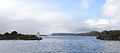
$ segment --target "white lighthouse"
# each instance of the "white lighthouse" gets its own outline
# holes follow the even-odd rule
[[[40,33],[38,31],[37,36],[38,38],[42,40]]]

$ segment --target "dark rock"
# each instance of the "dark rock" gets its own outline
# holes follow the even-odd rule
[[[2,35],[0,35],[0,40],[41,40],[43,39],[36,36],[38,35],[26,35],[19,33],[19,35],[17,31],[14,31],[9,34],[8,32],[7,32]]]
[[[111,30],[109,31],[103,31],[102,30],[101,35],[97,36],[96,39],[107,40],[120,40],[120,30]]]

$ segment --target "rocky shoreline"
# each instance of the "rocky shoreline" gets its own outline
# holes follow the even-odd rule
[[[19,33],[15,31],[14,31],[10,33],[7,32],[3,34],[0,34],[0,40],[42,40],[42,38],[41,37],[37,37],[37,35],[27,35]]]
[[[120,30],[112,30],[108,31],[102,31],[99,36],[95,37],[98,39],[103,40],[120,40]]]

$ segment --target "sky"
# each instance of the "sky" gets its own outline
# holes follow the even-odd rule
[[[33,34],[37,34],[35,33],[40,32],[42,34],[60,33],[77,33],[84,32],[95,31],[112,30],[119,30],[120,28],[120,0],[0,0],[0,33],[15,31],[17,31],[22,33]]]

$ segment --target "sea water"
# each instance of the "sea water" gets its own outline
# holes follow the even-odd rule
[[[76,36],[72,35],[74,36],[47,36],[41,37],[44,39],[42,40],[25,40],[27,41],[23,40],[0,40],[0,53],[119,53],[120,48],[119,44],[120,46],[120,42],[118,41],[108,41],[95,39],[97,38],[94,36]]]

